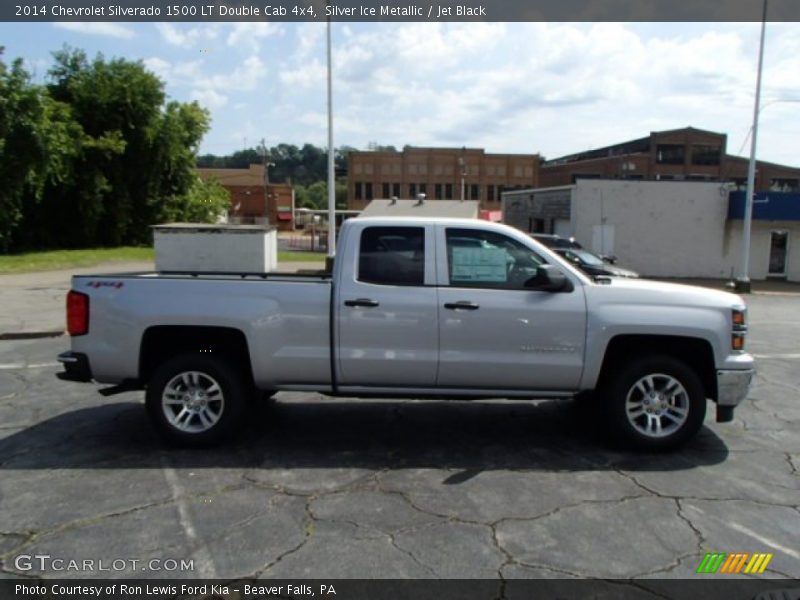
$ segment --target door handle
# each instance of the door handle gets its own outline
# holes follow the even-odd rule
[[[469,310],[471,311],[479,309],[479,305],[468,301],[459,301],[454,303],[445,303],[444,308],[452,310]]]
[[[344,302],[345,306],[352,307],[366,307],[370,308],[379,306],[379,302],[371,299],[365,298],[360,298],[353,300],[347,300]]]

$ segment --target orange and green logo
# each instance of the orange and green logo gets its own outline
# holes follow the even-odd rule
[[[757,574],[764,573],[773,556],[773,553],[707,553],[698,567],[696,572],[703,574]]]

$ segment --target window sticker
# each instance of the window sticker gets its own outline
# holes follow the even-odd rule
[[[507,282],[507,254],[505,250],[500,248],[474,248],[452,247],[453,256],[451,282]]]

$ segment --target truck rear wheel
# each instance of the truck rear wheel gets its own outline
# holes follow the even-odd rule
[[[170,359],[156,369],[151,378],[146,393],[146,407],[152,423],[160,435],[169,443],[185,446],[204,446],[214,444],[230,437],[242,426],[245,415],[248,393],[243,376],[221,357],[185,354]]]
[[[679,447],[695,436],[704,422],[706,407],[705,391],[698,375],[684,363],[669,356],[652,356],[638,359],[625,366],[612,378],[605,390],[609,423],[613,438],[628,446],[643,450],[667,450]]]

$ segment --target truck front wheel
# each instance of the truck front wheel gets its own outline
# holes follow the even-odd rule
[[[204,446],[213,444],[229,437],[239,429],[244,419],[248,393],[242,376],[223,358],[193,354],[185,354],[170,359],[156,369],[148,385],[146,395],[146,408],[152,423],[158,432],[167,442],[184,446]]]
[[[605,391],[610,428],[614,439],[641,450],[665,450],[678,448],[699,432],[705,418],[706,400],[703,385],[697,374],[683,362],[669,356],[652,356],[638,359],[626,365],[616,374],[611,377]]]

